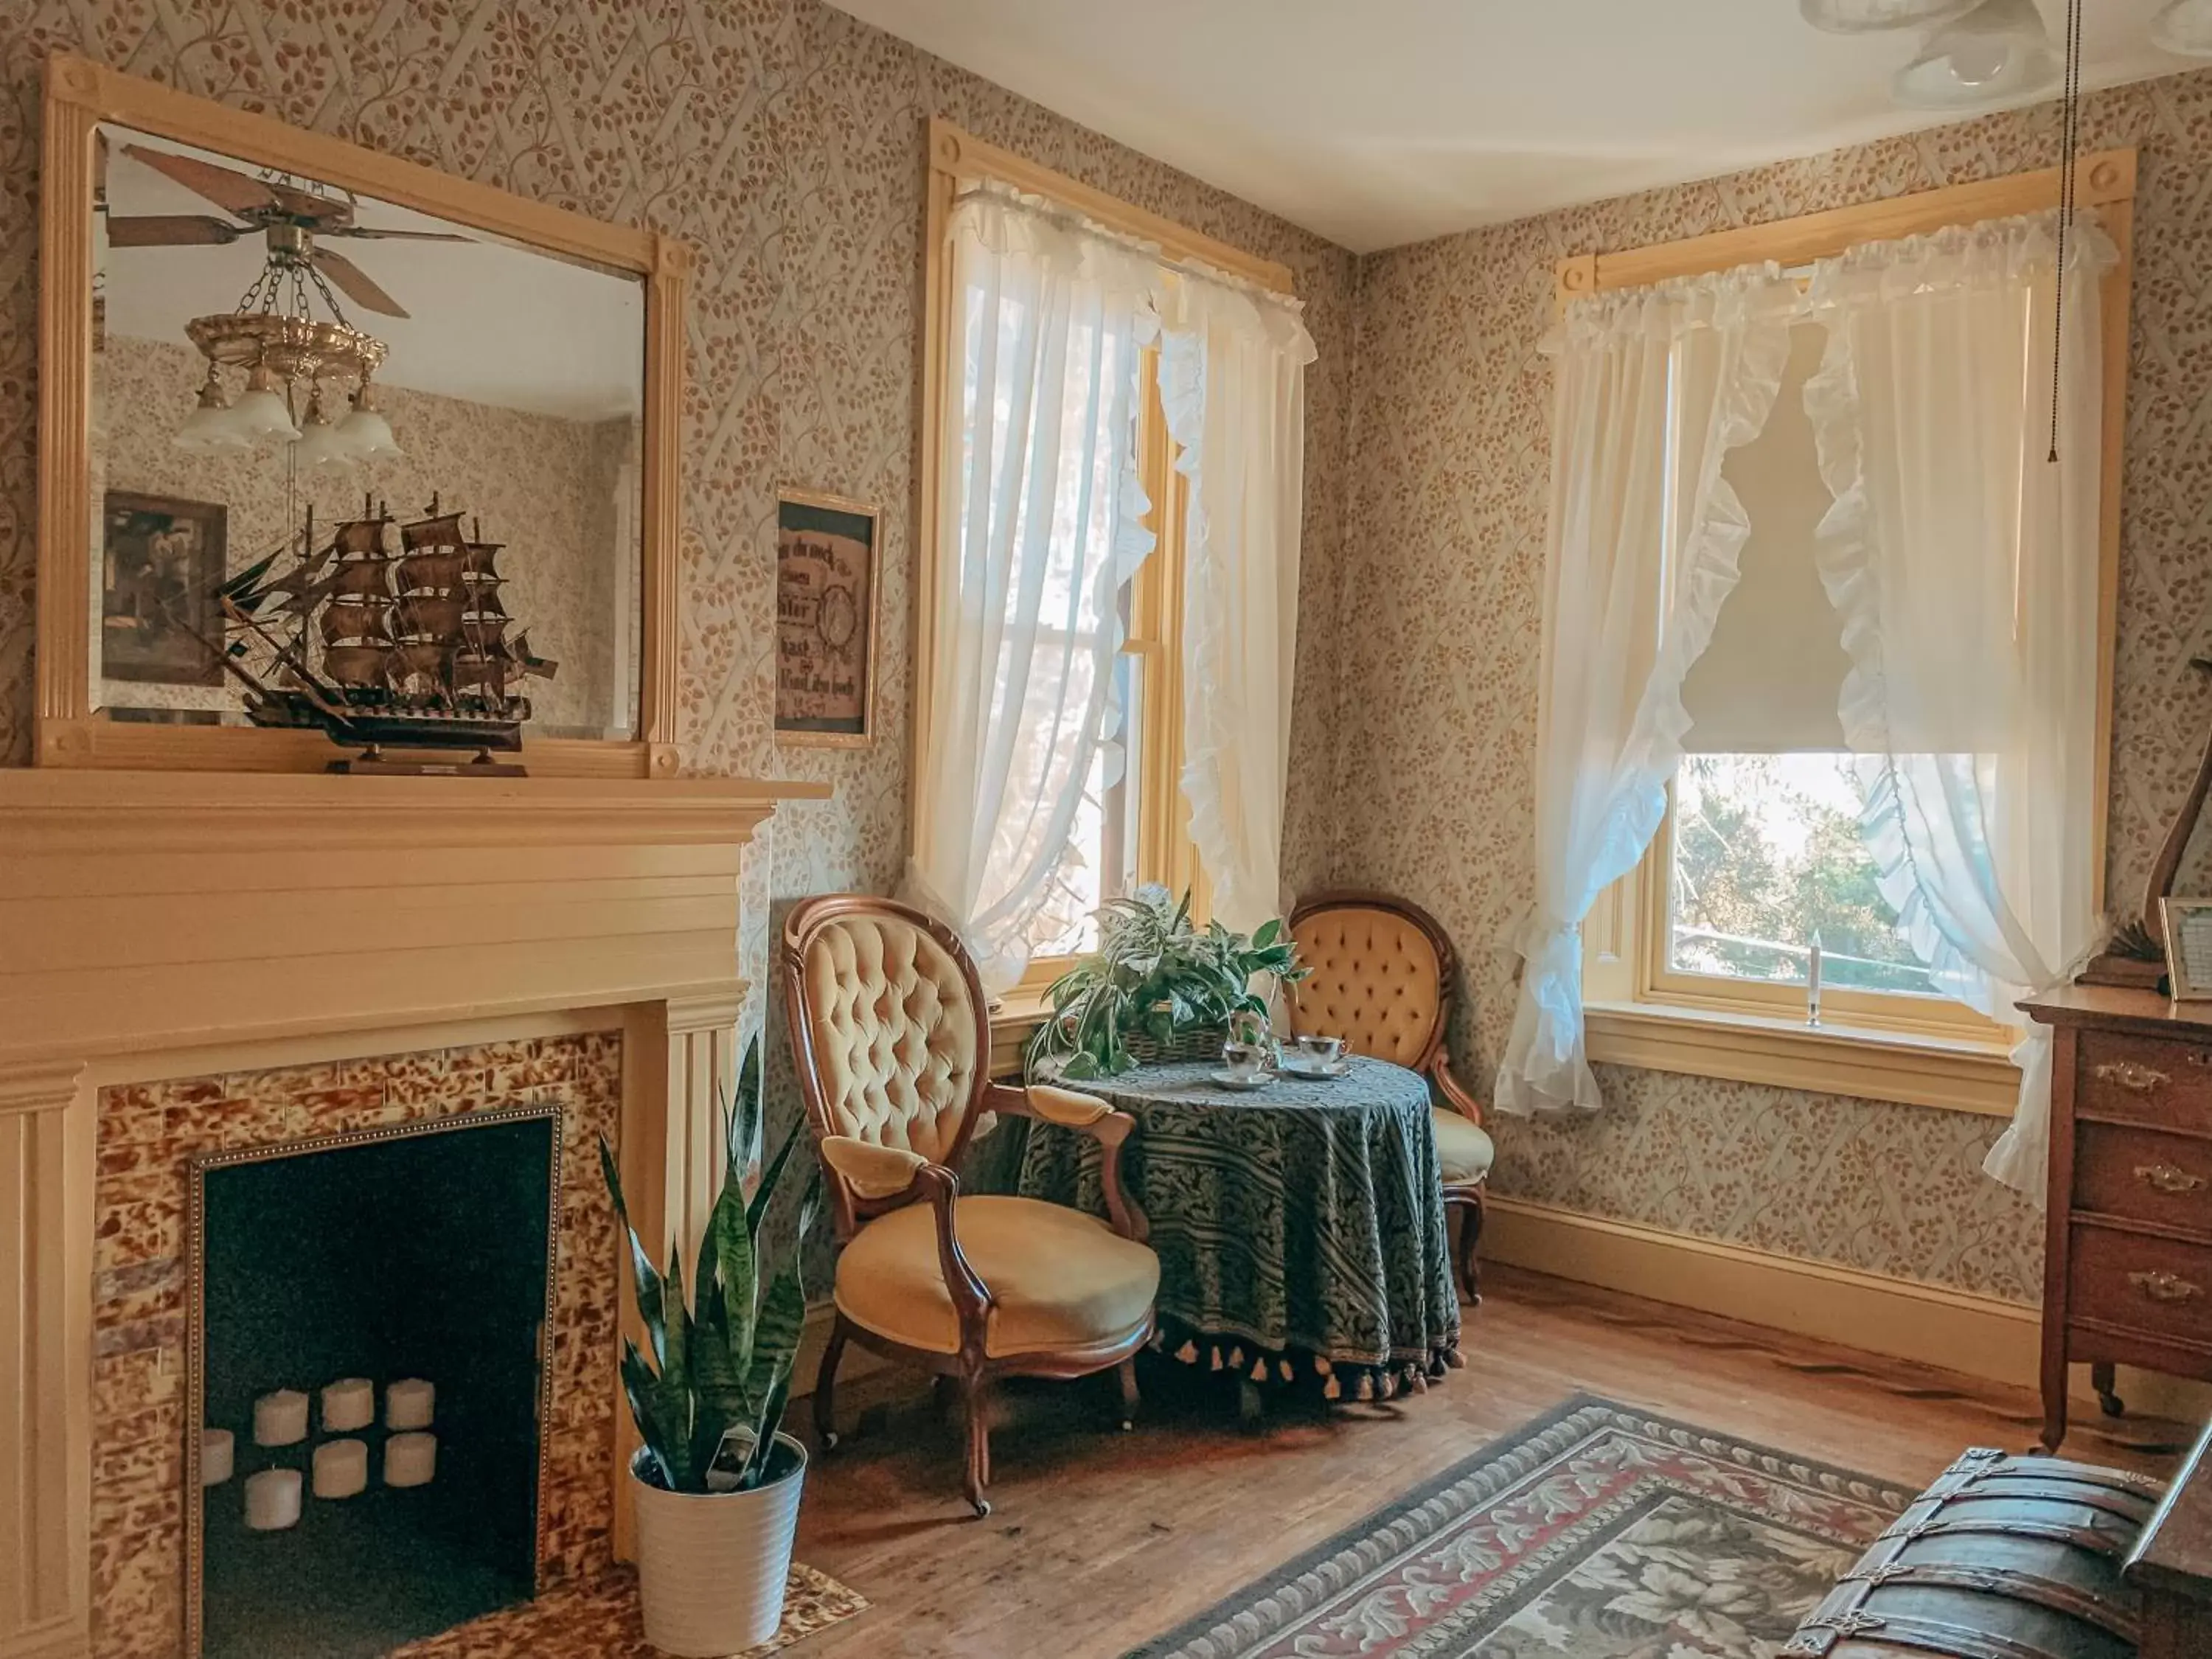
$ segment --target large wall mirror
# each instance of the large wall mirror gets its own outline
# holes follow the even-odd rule
[[[673,427],[685,250],[653,233],[603,224],[60,56],[50,63],[46,99],[39,754],[43,764],[315,769],[349,752],[423,757],[473,750],[537,773],[641,776],[675,769],[670,702],[678,440]]]

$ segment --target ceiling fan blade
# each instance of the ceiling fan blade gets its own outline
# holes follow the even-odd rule
[[[320,234],[372,240],[410,240],[430,241],[471,242],[477,239],[462,234],[397,229],[384,229],[358,226],[350,226],[340,228],[323,230]]]
[[[317,246],[313,255],[314,264],[350,298],[364,308],[396,318],[406,318],[410,314],[349,259],[325,247]]]
[[[268,210],[277,205],[277,198],[268,185],[245,173],[191,157],[130,143],[123,152],[232,212],[240,214]]]
[[[107,244],[112,247],[163,246],[228,245],[250,232],[250,228],[237,226],[210,216],[188,215],[150,216],[111,216],[107,221]]]

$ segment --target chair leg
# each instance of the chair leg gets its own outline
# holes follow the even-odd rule
[[[1484,1206],[1481,1189],[1478,1188],[1466,1200],[1462,1218],[1459,1256],[1460,1276],[1470,1305],[1479,1306],[1481,1301],[1477,1247],[1483,1227]]]
[[[1126,1432],[1133,1431],[1140,1400],[1134,1355],[1119,1363],[1118,1370],[1121,1406],[1121,1428]]]
[[[848,1327],[841,1313],[834,1320],[817,1374],[813,1394],[813,1419],[817,1443],[824,1455],[835,1449],[840,1442],[835,1428],[834,1393],[836,1373],[848,1338]]]
[[[967,1377],[965,1386],[967,1416],[967,1456],[965,1493],[978,1519],[991,1514],[991,1504],[983,1494],[989,1480],[989,1392],[987,1380],[979,1374]]]

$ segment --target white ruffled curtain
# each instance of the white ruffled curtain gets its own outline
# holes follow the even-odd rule
[[[1152,546],[1135,453],[1140,354],[1154,327],[1155,264],[1025,207],[1012,193],[982,190],[963,196],[951,216],[952,266],[949,366],[940,417],[951,449],[939,484],[937,532],[939,558],[927,725],[918,759],[915,847],[902,894],[961,929],[993,992],[1012,986],[1026,964],[1025,929],[1047,896],[1099,748],[1118,728],[1113,667],[1123,637],[1116,596]]]
[[[1809,297],[1831,333],[1823,369],[1806,388],[1824,476],[1836,502],[1820,526],[1820,565],[1850,662],[1839,710],[1866,799],[1863,824],[1887,896],[1940,988],[2006,1025],[2021,1026],[2014,1002],[2063,980],[2096,944],[2100,873],[2095,860],[2101,398],[2100,276],[2115,257],[2110,241],[2087,222],[2077,225],[2066,283],[2056,461],[2048,459],[2056,276],[2055,216],[2045,213],[1861,248],[1816,269]],[[2014,1052],[2023,1079],[2016,1117],[1984,1164],[1990,1176],[2041,1200],[2045,1176],[2051,1062],[2049,1030],[2030,1024]]]
[[[1246,933],[1283,912],[1281,865],[1298,592],[1303,469],[1304,373],[1316,349],[1293,306],[1218,282],[1170,276],[1162,290],[1160,380],[1165,419],[1191,489],[1185,529],[1184,719],[1185,764],[1182,781],[1199,860],[1212,882],[1212,914],[1226,926]]]
[[[1763,430],[1786,368],[1795,286],[1773,267],[1749,267],[1577,304],[1547,344],[1556,365],[1536,805],[1536,905],[1521,945],[1524,960],[1516,1017],[1496,1084],[1496,1105],[1512,1114],[1602,1104],[1585,1054],[1581,927],[1599,892],[1636,866],[1656,833],[1689,721],[1680,695],[1686,674],[1709,642],[1722,604],[1735,586],[1749,521],[1721,469],[1727,453]]]

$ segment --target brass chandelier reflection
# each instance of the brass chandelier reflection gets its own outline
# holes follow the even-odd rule
[[[193,318],[185,332],[209,364],[196,407],[174,436],[176,447],[200,453],[251,448],[265,444],[297,444],[295,459],[310,468],[346,467],[373,459],[395,459],[401,453],[388,422],[375,405],[373,377],[388,354],[385,342],[352,325],[315,262],[312,232],[295,223],[268,226],[269,258],[232,312]],[[334,422],[325,410],[323,380],[351,381],[348,411]],[[225,368],[245,370],[244,390],[232,403],[222,381]],[[304,415],[295,421],[295,396],[303,387],[307,399]]]

